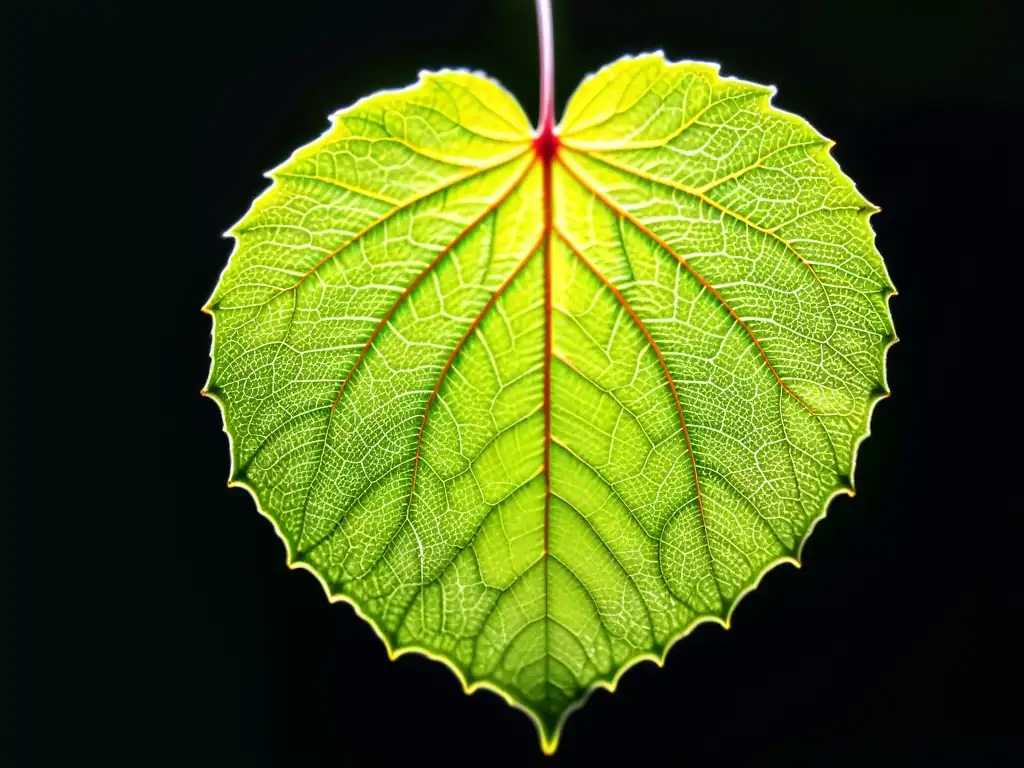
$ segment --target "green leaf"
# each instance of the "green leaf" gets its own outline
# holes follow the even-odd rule
[[[517,101],[494,82],[466,72],[426,73],[408,90],[377,94],[334,116],[331,130],[270,173],[273,183],[232,231],[237,246],[207,308],[216,319],[208,392],[221,404],[232,451],[231,484],[248,488],[287,546],[288,563],[315,573],[332,599],[350,601],[378,632],[393,657],[412,650],[446,662],[468,689],[489,688],[532,716],[550,753],[569,713],[597,686],[612,688],[625,669],[646,658],[661,664],[671,645],[703,621],[727,625],[737,602],[773,565],[798,562],[802,545],[834,495],[853,492],[854,459],[875,402],[886,394],[885,351],[895,338],[886,300],[895,292],[873,243],[869,205],[829,156],[831,144],[801,119],[771,107],[772,89],[721,76],[712,64],[668,63],[658,54],[619,60],[583,82],[567,106],[553,156],[543,150]]]

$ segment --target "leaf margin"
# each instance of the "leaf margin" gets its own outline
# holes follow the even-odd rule
[[[314,139],[295,149],[287,159],[262,175],[272,181],[253,201],[244,215],[221,236],[235,240],[232,250],[201,313],[211,316],[210,372],[199,395],[214,400],[221,412],[223,432],[228,436],[230,462],[227,488],[243,488],[250,494],[259,514],[268,520],[285,549],[285,564],[288,570],[303,570],[312,574],[324,591],[329,603],[347,603],[360,619],[367,623],[382,642],[390,661],[396,661],[404,655],[416,654],[441,663],[452,671],[467,696],[482,690],[495,693],[511,707],[525,713],[536,728],[543,754],[549,757],[556,752],[566,723],[571,715],[585,706],[599,688],[614,694],[623,675],[641,663],[652,662],[659,668],[664,668],[670,651],[703,624],[717,624],[727,631],[731,628],[734,613],[746,596],[757,589],[768,574],[784,563],[802,569],[804,548],[817,526],[827,515],[832,502],[838,496],[854,497],[857,460],[862,443],[872,435],[871,425],[876,405],[892,396],[888,380],[889,350],[900,341],[895,329],[882,350],[881,388],[871,393],[860,429],[864,431],[853,440],[848,488],[838,487],[825,498],[820,512],[811,521],[792,554],[785,554],[767,562],[749,585],[739,591],[727,609],[725,617],[709,615],[700,616],[667,640],[659,653],[644,652],[625,662],[610,679],[596,679],[560,715],[550,733],[538,714],[497,685],[486,680],[468,682],[463,672],[453,661],[424,647],[411,645],[394,648],[375,620],[366,614],[354,599],[345,594],[332,592],[331,587],[309,562],[294,557],[290,541],[275,519],[264,509],[256,489],[241,479],[235,479],[236,467],[234,439],[230,431],[226,404],[213,386],[216,310],[213,305],[220,284],[241,244],[236,228],[256,210],[257,203],[278,186],[273,174],[293,161],[303,151],[318,144],[333,131],[335,117],[382,95],[399,95],[419,89],[429,76],[452,74],[472,75],[490,82],[519,104],[518,99],[495,78],[479,70],[467,68],[442,68],[437,70],[420,69],[416,81],[405,87],[377,90],[329,114],[329,127]],[[779,91],[776,86],[757,83],[733,76],[722,76],[720,63],[690,59],[669,60],[661,48],[636,54],[626,54],[583,76],[566,102],[566,106],[585,83],[616,65],[645,58],[659,58],[667,66],[692,65],[711,69],[718,80],[765,89],[764,109],[789,119],[799,120],[821,135],[806,118],[775,106],[772,101]],[[879,257],[883,274],[890,288],[886,293],[885,306],[891,323],[890,299],[899,293],[876,246],[876,234],[869,220],[882,208],[869,203],[856,215],[864,220],[873,250]],[[824,136],[823,154],[832,173],[866,201],[855,181],[846,174],[831,153],[837,142]],[[555,129],[556,136],[560,134],[565,117],[565,109]],[[554,236],[554,231],[544,234],[545,240]],[[534,126],[531,139],[540,134]]]

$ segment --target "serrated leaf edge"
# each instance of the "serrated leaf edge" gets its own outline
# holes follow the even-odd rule
[[[294,561],[289,541],[275,520],[264,509],[256,490],[243,481],[229,479],[226,486],[243,488],[250,494],[260,515],[267,519],[286,549],[285,564],[289,570],[303,570],[311,573],[323,589],[330,603],[345,603],[372,628],[385,647],[389,660],[394,661],[407,654],[417,654],[443,664],[452,671],[467,696],[482,690],[496,694],[510,706],[526,714],[537,730],[543,754],[550,756],[555,753],[568,718],[586,705],[594,692],[601,688],[614,694],[623,675],[641,663],[652,662],[661,669],[673,647],[703,624],[717,624],[729,631],[736,609],[747,595],[757,589],[767,574],[786,563],[801,569],[804,547],[818,525],[826,516],[833,499],[840,495],[856,496],[855,481],[857,461],[860,446],[871,434],[871,423],[877,403],[892,396],[888,383],[888,351],[900,340],[896,332],[883,350],[882,375],[884,390],[876,394],[869,403],[862,435],[855,439],[851,453],[850,488],[836,488],[825,500],[821,511],[811,522],[797,547],[796,556],[784,555],[768,563],[748,586],[740,591],[731,603],[725,618],[709,615],[697,619],[666,642],[660,654],[644,653],[628,661],[608,680],[596,680],[559,718],[551,735],[546,732],[539,716],[528,706],[516,700],[506,691],[487,681],[468,682],[461,669],[450,660],[425,648],[413,645],[395,649],[375,621],[365,613],[356,601],[344,594],[335,594],[320,574],[305,561]],[[287,160],[263,175],[268,178],[278,169],[288,164],[298,153],[329,135],[336,116],[380,95],[409,92],[421,86],[427,76],[451,73],[470,74],[487,79],[519,102],[499,81],[478,70],[463,68],[443,68],[439,70],[420,70],[416,82],[402,88],[376,91],[329,115],[331,126],[314,140],[297,148]],[[647,53],[625,55],[584,76],[580,83],[621,62],[654,56],[662,59],[667,66],[690,64],[712,68],[721,80],[767,88],[767,107],[777,113],[799,119],[816,131],[804,117],[776,107],[772,102],[778,90],[774,85],[764,85],[734,77],[722,77],[720,63],[684,59],[671,62],[659,48]],[[212,317],[210,360],[210,372],[200,394],[216,402],[222,414],[222,431],[229,437],[230,479],[235,472],[234,440],[229,430],[226,406],[223,400],[209,388],[212,382],[214,354],[213,340],[216,334],[216,310],[211,308],[212,298],[240,242],[234,231],[237,223],[222,236],[236,239],[231,254],[215,285],[214,293],[200,311]],[[845,173],[830,153],[836,142],[828,138],[825,150],[834,170],[862,197],[855,182]],[[892,290],[886,295],[886,306],[890,316],[889,300],[898,293],[882,258],[883,271]],[[882,210],[873,206],[859,214],[867,218],[875,252],[875,234],[869,218]],[[249,216],[258,201],[278,184],[273,178],[271,185],[257,196],[239,223]]]

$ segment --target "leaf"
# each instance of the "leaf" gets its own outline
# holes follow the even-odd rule
[[[713,65],[667,62],[657,54],[622,59],[585,80],[569,102],[556,139],[539,140],[516,101],[492,80],[460,71],[426,73],[407,90],[377,94],[333,116],[331,130],[269,174],[273,183],[231,232],[238,244],[207,308],[216,318],[208,393],[221,404],[232,451],[231,483],[248,488],[287,546],[288,563],[315,573],[332,600],[348,600],[375,627],[393,657],[414,650],[447,663],[469,691],[488,687],[534,718],[546,751],[553,751],[565,719],[597,685],[612,688],[625,669],[647,658],[660,664],[673,643],[703,621],[727,624],[737,602],[773,565],[797,562],[806,537],[835,494],[851,493],[856,446],[868,433],[872,405],[886,393],[885,351],[895,338],[887,306],[892,289],[867,220],[874,210],[829,156],[831,144],[801,119],[771,107],[772,89],[720,76]]]

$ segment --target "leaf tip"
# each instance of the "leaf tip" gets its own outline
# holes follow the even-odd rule
[[[569,715],[577,708],[571,707],[567,711],[557,714],[550,712],[531,711],[530,715],[537,729],[542,753],[545,757],[552,757],[556,752],[560,744],[561,734]]]
[[[546,734],[541,737],[541,748],[542,752],[545,757],[552,757],[558,749],[559,741],[557,733],[553,738],[549,739]]]

